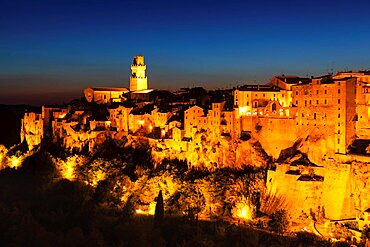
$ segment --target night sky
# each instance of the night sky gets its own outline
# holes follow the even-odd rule
[[[134,55],[144,55],[146,59],[149,86],[153,88],[168,89],[172,90],[180,87],[201,86],[208,88],[228,87],[250,83],[266,83],[273,75],[286,74],[296,74],[302,76],[320,75],[341,70],[349,70],[370,69],[370,0],[362,1],[241,1],[99,1],[89,0],[83,1],[53,0],[47,1],[29,0],[25,1],[9,0],[0,0],[0,103],[13,104],[35,104],[68,102],[71,98],[82,96],[82,90],[89,86],[129,86],[130,64]]]

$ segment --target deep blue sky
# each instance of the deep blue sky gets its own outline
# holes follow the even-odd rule
[[[0,103],[57,103],[81,95],[84,88],[90,86],[128,86],[130,71],[129,67],[133,56],[139,54],[145,55],[150,88],[174,89],[184,86],[200,85],[207,88],[226,87],[249,83],[264,83],[276,74],[319,75],[332,71],[348,69],[370,69],[370,0],[362,1],[308,1],[183,1],[83,1],[53,0],[47,1],[29,0],[25,1],[11,0],[0,0]]]

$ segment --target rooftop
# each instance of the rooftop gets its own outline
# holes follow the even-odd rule
[[[122,88],[106,87],[92,87],[91,89],[95,91],[111,91],[124,92],[128,92],[130,91],[126,88]]]
[[[278,79],[283,81],[288,84],[297,84],[301,82],[302,83],[307,83],[311,81],[311,79],[309,78],[303,78],[296,76],[289,76],[281,75],[283,76],[279,76],[275,77],[278,78]]]
[[[277,87],[275,87],[267,85],[245,85],[241,87],[236,90],[243,91],[256,91],[273,92],[278,92],[281,90]]]

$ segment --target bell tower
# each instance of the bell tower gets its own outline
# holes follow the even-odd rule
[[[146,72],[146,66],[144,62],[144,56],[135,56],[133,60],[133,64],[131,66],[130,88],[130,92],[131,91],[145,90],[148,89],[147,79]]]

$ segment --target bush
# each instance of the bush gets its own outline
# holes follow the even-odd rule
[[[281,209],[271,214],[268,224],[270,230],[275,232],[282,233],[286,231],[288,227],[289,223],[286,210]]]

